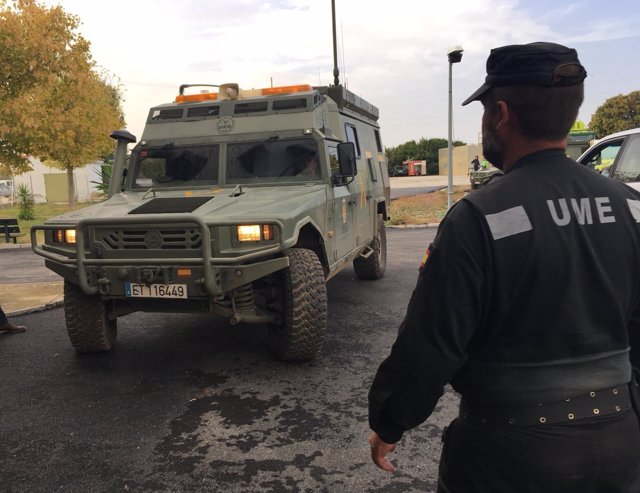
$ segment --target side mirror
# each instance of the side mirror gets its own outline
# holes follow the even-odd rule
[[[116,149],[112,166],[111,179],[109,186],[108,193],[109,198],[122,190],[122,186],[126,172],[126,168],[127,144],[136,142],[136,137],[127,131],[125,130],[116,130],[111,133],[110,137],[117,141]]]
[[[340,176],[347,177],[354,177],[357,173],[355,147],[352,142],[345,142],[338,144],[337,149],[338,153],[339,169]]]

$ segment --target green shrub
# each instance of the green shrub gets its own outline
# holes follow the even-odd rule
[[[33,196],[29,188],[26,184],[20,184],[17,188],[17,196],[19,209],[17,215],[18,219],[23,220],[32,220],[35,218],[34,209],[34,203]]]
[[[108,193],[109,187],[110,182],[112,174],[112,162],[106,161],[101,166],[98,175],[99,181],[92,180],[90,183],[94,184],[99,192],[105,195]]]

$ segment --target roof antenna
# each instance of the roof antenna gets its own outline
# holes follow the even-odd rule
[[[334,66],[333,70],[334,80],[334,86],[340,86],[339,77],[339,73],[337,53],[336,27],[335,8],[335,0],[332,0],[332,16],[333,38],[333,48]]]

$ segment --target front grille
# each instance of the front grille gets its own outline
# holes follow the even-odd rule
[[[128,229],[105,231],[96,231],[96,240],[100,242],[107,248],[113,250],[147,250],[151,249],[164,250],[187,250],[200,249],[202,245],[202,239],[199,228],[161,228],[157,229],[142,230]]]

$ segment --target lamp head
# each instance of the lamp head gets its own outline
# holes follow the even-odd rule
[[[457,45],[453,47],[452,47],[447,50],[447,54],[449,62],[452,63],[457,63],[461,61],[462,57],[463,49],[461,46]]]

